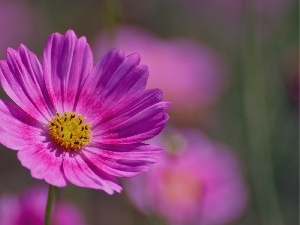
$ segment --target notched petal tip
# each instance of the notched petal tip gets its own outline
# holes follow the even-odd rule
[[[140,70],[138,71],[145,76],[147,76],[148,79],[149,74],[149,70],[147,65],[138,65],[138,67],[136,67]]]
[[[6,51],[6,54],[7,58],[11,57],[11,55],[13,55],[22,51],[22,52],[27,51],[29,51],[25,45],[24,44],[20,44],[18,48],[17,49],[11,48],[13,47],[8,47]],[[1,60],[4,61],[6,60]]]
[[[156,103],[161,102],[163,98],[163,93],[161,89],[157,88],[151,88],[153,89],[144,90],[144,93],[147,93],[157,100]]]
[[[71,35],[69,36],[77,37],[74,31],[75,30],[69,29],[65,32],[65,36]]]
[[[50,35],[46,43],[51,42],[52,42],[53,39],[57,39],[69,37],[72,41],[73,38],[73,40],[77,40],[78,39],[74,31],[70,29],[66,31],[65,34],[62,34],[58,32],[55,32]]]
[[[112,195],[116,193],[121,193],[123,189],[120,185],[119,187],[112,190],[113,189],[109,190],[104,190],[107,194]]]
[[[134,54],[130,54],[126,56],[126,59],[131,61],[135,64],[137,65],[135,66],[138,66],[140,62],[141,58],[139,54],[137,53],[132,53]]]
[[[21,43],[19,46],[18,51],[28,51],[28,49],[25,45]]]
[[[10,47],[8,47],[6,53],[6,55],[7,59],[12,58],[15,53],[16,55],[16,50]],[[5,61],[7,61],[6,59]]]
[[[114,56],[112,55],[118,56],[122,58],[125,58],[125,53],[123,51],[116,48],[114,48],[112,49],[105,54],[106,55],[107,55]]]
[[[164,102],[166,107],[165,106],[165,110],[167,110],[171,108],[172,107],[172,103],[170,102]]]
[[[107,63],[108,62],[113,59],[114,60],[123,62],[125,59],[125,53],[122,51],[115,48],[112,49],[101,56],[100,59],[97,60],[98,65],[102,65]]]
[[[78,37],[75,32],[71,29],[70,29],[66,31],[64,35],[64,37],[68,38],[72,41],[74,41],[74,42],[78,40],[79,42],[79,40],[85,43],[87,43],[87,40],[85,36],[82,36]]]
[[[55,32],[50,35],[46,43],[46,47],[49,43],[51,47],[51,43],[55,40],[59,40],[58,41],[65,38],[69,38],[70,41],[74,41],[74,42],[79,39],[76,35],[76,33],[72,30],[70,29],[66,31],[65,34],[62,34],[58,32]],[[86,38],[84,37],[83,37],[81,38]]]
[[[172,104],[171,102],[166,101],[162,101],[163,99],[163,91],[161,89],[157,88],[153,88],[153,89],[146,90],[146,91],[150,91],[154,92],[154,94],[159,101],[161,101],[161,103],[163,103],[165,107],[165,110],[167,110],[171,108]]]

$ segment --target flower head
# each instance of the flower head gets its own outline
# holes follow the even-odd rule
[[[42,65],[38,60],[34,53],[30,52],[24,45],[20,45],[19,50],[7,49],[7,60],[0,61],[0,76],[2,87],[15,104],[0,100],[0,142],[7,147],[18,151],[18,157],[22,164],[30,170],[33,178],[42,179],[55,186],[61,187],[70,182],[75,185],[103,190],[110,194],[121,191],[121,187],[115,177],[131,177],[147,170],[149,165],[157,161],[162,148],[142,142],[157,135],[163,128],[168,118],[166,111],[171,105],[167,102],[162,102],[162,92],[158,89],[145,90],[148,74],[147,66],[139,65],[140,57],[136,54],[125,56],[123,52],[114,49],[105,54],[93,67],[93,60],[92,53],[85,37],[77,38],[73,30],[68,30],[65,35],[55,33],[50,36],[44,49]]]
[[[47,189],[42,187],[35,187],[30,189],[20,196],[16,196],[11,194],[7,194],[3,195],[0,199],[0,225],[44,225],[44,217],[47,194]],[[83,218],[79,210],[73,205],[69,203],[60,201],[56,203],[54,207],[52,219],[54,224],[61,225],[59,224],[68,225],[84,225],[85,223]]]
[[[161,141],[167,142],[166,149],[173,148],[173,152],[166,155],[160,163],[152,167],[150,171],[146,174],[127,180],[127,192],[137,207],[145,213],[155,213],[163,217],[171,224],[197,224],[201,225],[216,224],[226,224],[239,217],[245,209],[247,201],[247,192],[236,157],[233,153],[223,146],[212,142],[196,131],[190,130],[188,131],[176,131],[168,135]]]

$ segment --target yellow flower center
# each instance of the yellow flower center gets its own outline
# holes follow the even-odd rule
[[[49,126],[49,132],[54,141],[58,144],[63,147],[67,150],[78,150],[90,142],[91,136],[91,123],[84,124],[84,118],[80,114],[76,116],[76,112],[65,112],[63,113],[56,113],[56,117],[55,115],[48,124]]]

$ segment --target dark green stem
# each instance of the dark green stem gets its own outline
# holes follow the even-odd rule
[[[264,63],[263,52],[260,37],[260,20],[258,19],[258,15],[253,12],[253,7],[249,1],[247,6],[246,21],[246,30],[244,38],[244,45],[243,63],[245,70],[243,74],[243,88],[244,108],[246,127],[247,142],[249,155],[251,175],[254,193],[254,198],[259,216],[260,220],[260,224],[269,225],[275,224],[284,225],[276,189],[272,162],[271,149],[271,145],[270,141],[271,137],[269,119],[270,113],[267,96],[267,84],[265,80]]]
[[[150,221],[151,225],[166,225],[165,221],[163,220],[164,219],[155,215],[152,215],[148,218],[150,218]]]
[[[103,18],[105,22],[106,30],[108,30],[110,35],[113,36],[113,34],[120,12],[119,12],[120,10],[119,5],[117,0],[104,0],[103,3]]]
[[[44,221],[44,225],[50,225],[51,219],[51,212],[54,198],[55,192],[55,187],[49,184],[48,194],[46,206]]]

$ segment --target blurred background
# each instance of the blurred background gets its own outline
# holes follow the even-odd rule
[[[161,165],[168,165],[168,178],[154,177],[166,172],[154,164],[148,173],[136,179],[120,180],[124,187],[123,193],[110,196],[102,191],[81,188],[71,185],[58,191],[57,201],[67,202],[77,209],[69,215],[80,216],[82,221],[78,224],[100,225],[183,224],[220,225],[224,224],[263,225],[288,225],[299,224],[299,68],[299,2],[295,0],[124,0],[66,0],[62,1],[14,0],[0,0],[0,57],[5,60],[7,47],[17,48],[22,42],[40,58],[47,38],[53,32],[65,33],[67,29],[73,29],[78,36],[86,36],[92,48],[95,62],[108,50],[115,47],[123,50],[126,54],[137,53],[141,54],[141,63],[149,67],[150,74],[148,88],[159,88],[163,90],[165,100],[173,103],[169,112],[170,118],[166,130],[154,142],[163,144],[166,152]],[[27,191],[36,186],[45,187],[45,182],[33,179],[27,169],[21,166],[14,152],[1,146],[0,167],[0,217],[13,216],[9,211],[22,210],[24,197]],[[201,154],[194,157],[203,166],[186,169],[191,179],[177,172],[185,170],[186,163],[171,163],[175,156],[177,161],[183,160],[190,150]],[[69,223],[57,219],[56,225]],[[153,195],[157,198],[156,204],[150,201]],[[37,225],[29,222],[18,225]],[[178,220],[175,214],[183,214]],[[17,225],[6,222],[1,225]],[[136,190],[140,195],[131,194]]]

